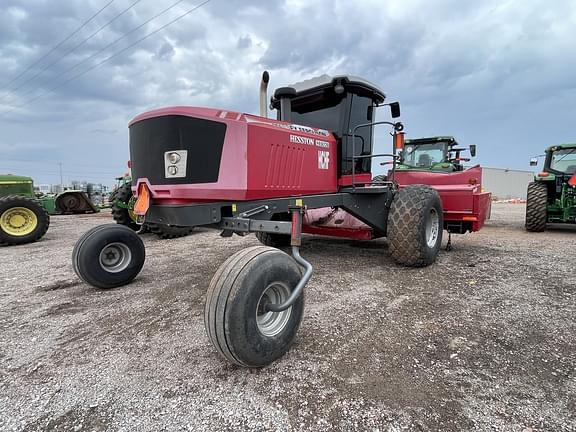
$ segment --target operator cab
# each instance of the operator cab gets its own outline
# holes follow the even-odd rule
[[[572,175],[576,174],[576,145],[566,145],[562,146],[555,146],[550,148],[547,152],[547,157],[545,166],[545,170],[553,172],[553,173],[563,175],[563,174]]]
[[[375,107],[383,103],[386,95],[378,87],[366,80],[358,77],[345,75],[333,76],[323,75],[318,77],[303,81],[289,86],[276,89],[271,101],[271,107],[278,111],[277,119],[300,125],[324,129],[333,132],[338,142],[339,163],[338,170],[341,175],[352,174],[352,139],[351,132],[355,126],[373,122],[375,115]],[[355,156],[371,155],[373,147],[373,126],[358,128],[355,134]],[[355,168],[355,173],[371,173],[371,159],[366,158],[357,160]]]

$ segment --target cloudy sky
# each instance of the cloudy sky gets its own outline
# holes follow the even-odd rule
[[[462,144],[478,144],[478,162],[487,166],[529,170],[528,159],[550,144],[576,141],[576,47],[576,1],[490,0],[479,2],[456,0],[287,0],[269,1],[213,0],[177,20],[203,0],[2,0],[0,8],[0,171],[34,176],[37,183],[59,183],[60,162],[65,182],[75,179],[112,183],[114,177],[125,172],[128,155],[128,121],[140,112],[165,105],[208,106],[257,113],[259,76],[264,69],[270,71],[272,88],[325,73],[360,75],[381,86],[391,100],[400,100],[407,136],[455,135]],[[391,147],[386,134],[380,132],[376,149],[381,152]]]

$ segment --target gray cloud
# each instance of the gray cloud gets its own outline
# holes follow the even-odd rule
[[[546,2],[542,0],[520,0],[475,2],[407,0],[386,2],[367,0],[357,2],[289,0],[274,2],[216,0],[103,65],[52,91],[47,91],[133,43],[198,3],[188,0],[73,71],[65,72],[171,4],[144,0],[101,33],[15,92],[7,92],[6,84],[66,36],[103,5],[103,1],[58,0],[3,0],[0,24],[0,171],[37,174],[39,181],[49,181],[55,173],[43,175],[43,160],[61,161],[71,174],[82,167],[103,180],[113,178],[112,172],[123,173],[127,156],[127,122],[141,111],[160,106],[187,104],[256,112],[259,77],[263,69],[271,70],[272,88],[324,73],[353,73],[380,84],[391,99],[401,101],[408,135],[454,134],[463,142],[479,145],[479,162],[494,166],[527,169],[527,159],[551,143],[573,141],[575,53],[571,45],[576,35],[576,6],[569,2]],[[117,0],[91,24],[19,80],[8,86],[8,91],[64,53],[131,4],[133,0]],[[377,133],[382,151],[390,145],[386,134]]]

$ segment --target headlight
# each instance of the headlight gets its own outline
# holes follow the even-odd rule
[[[175,150],[169,150],[165,152],[163,156],[164,168],[164,177],[172,179],[179,178],[185,178],[187,174],[187,161],[188,151],[183,149],[177,149]]]
[[[181,156],[177,153],[175,152],[173,152],[168,155],[168,159],[172,164],[176,164],[181,160]]]
[[[177,167],[172,165],[168,167],[168,173],[171,175],[176,175],[178,171],[178,169]]]

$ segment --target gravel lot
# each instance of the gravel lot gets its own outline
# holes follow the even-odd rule
[[[362,242],[316,238],[307,240],[301,253],[315,265],[316,272],[306,290],[306,313],[295,344],[285,357],[263,370],[245,370],[229,365],[218,357],[203,331],[203,299],[212,274],[231,253],[258,242],[253,236],[223,239],[214,231],[199,231],[185,239],[161,240],[149,234],[143,236],[149,257],[141,274],[130,286],[106,291],[96,290],[79,281],[73,272],[70,257],[76,239],[92,226],[112,222],[109,214],[53,217],[51,227],[41,243],[0,249],[0,431],[124,431],[311,430],[364,431],[437,430],[576,431],[576,229],[561,226],[540,234],[527,234],[523,229],[524,205],[494,204],[491,222],[479,233],[453,237],[454,251],[442,251],[436,264],[424,269],[405,269],[392,263],[385,240]]]

